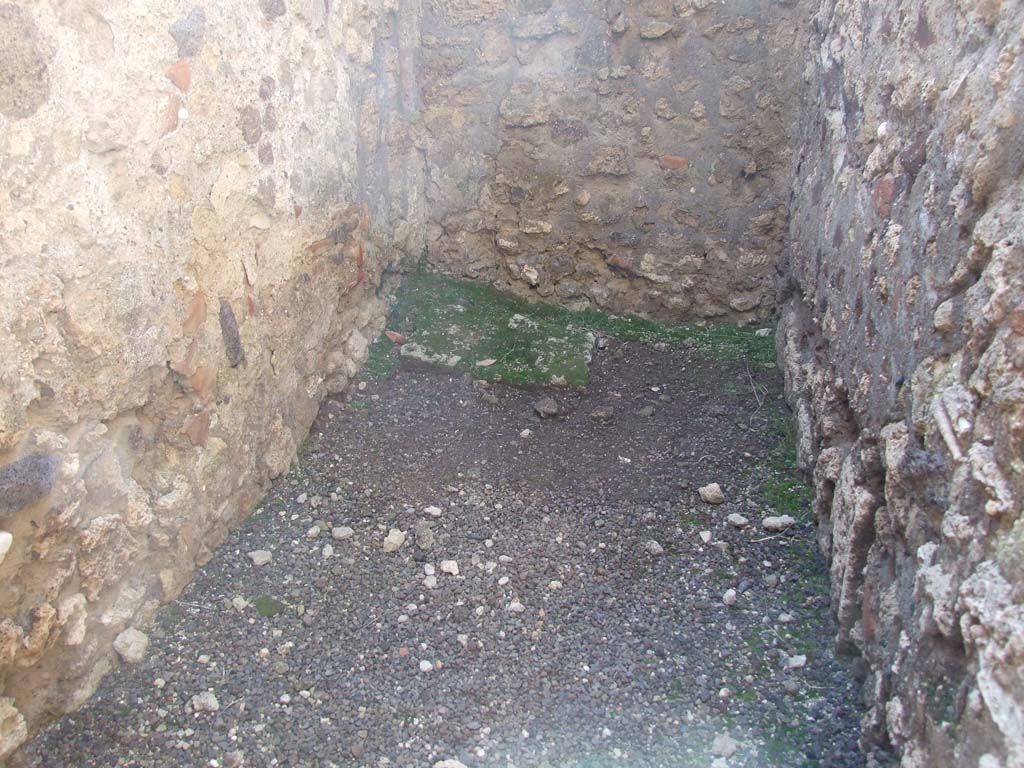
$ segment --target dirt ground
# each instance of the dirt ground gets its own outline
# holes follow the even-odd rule
[[[793,476],[778,371],[743,359],[724,360],[686,343],[652,346],[599,338],[585,392],[476,383],[470,375],[407,364],[324,406],[297,467],[276,484],[258,511],[226,542],[178,601],[161,611],[145,661],[107,676],[95,698],[22,751],[22,766],[422,766],[453,759],[467,766],[858,766],[859,687],[833,654],[825,567],[816,551],[804,486]],[[763,530],[764,516],[791,513],[798,523],[782,533]],[[718,482],[726,502],[705,504],[697,489]],[[557,400],[559,415],[541,420],[534,407],[545,396]],[[406,532],[400,549],[384,551],[390,529]],[[257,567],[247,553],[270,551],[271,562]],[[726,519],[735,513],[750,523],[739,528]]]

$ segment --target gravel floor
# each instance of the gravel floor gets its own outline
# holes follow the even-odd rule
[[[61,721],[20,753],[22,766],[428,766],[445,759],[470,766],[863,766],[858,747],[859,687],[832,652],[826,580],[807,524],[773,535],[760,527],[767,510],[757,489],[771,473],[772,417],[779,409],[778,372],[707,359],[685,346],[660,351],[614,341],[596,355],[586,394],[487,387],[437,371],[407,369],[324,406],[297,468],[275,485],[261,507],[200,572],[180,600],[160,612],[145,661],[111,673],[85,708]],[[697,488],[719,482],[727,501],[719,506],[702,502]],[[541,420],[533,407],[545,395],[560,402],[560,416]],[[390,529],[407,532],[398,551],[384,552]],[[271,562],[255,566],[248,552],[270,551]],[[733,512],[750,518],[746,529],[726,522]]]

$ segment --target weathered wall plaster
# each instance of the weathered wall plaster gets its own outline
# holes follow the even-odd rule
[[[790,399],[799,415],[801,460],[813,473],[822,546],[831,558],[833,603],[841,623],[840,644],[862,652],[867,667],[865,744],[895,746],[905,766],[1024,766],[1024,441],[1024,42],[1024,6],[1010,2],[937,2],[822,0],[807,69],[802,141],[793,199],[791,261],[783,270],[784,307],[779,337]]]
[[[718,318],[741,322],[770,317],[775,303],[771,283],[787,226],[786,196],[791,185],[791,137],[804,28],[796,2],[710,1],[455,0],[429,3],[424,22],[422,127],[427,151],[431,208],[430,260],[453,274],[488,280],[515,292],[570,304],[649,313],[674,318]]]
[[[382,325],[384,306],[376,294],[385,268],[405,252],[418,256],[423,246],[423,163],[412,144],[408,121],[419,106],[414,67],[420,12],[413,2],[283,0],[101,4],[100,2],[0,2],[0,529],[0,758],[25,739],[29,731],[83,702],[112,663],[112,641],[124,628],[144,623],[160,602],[174,597],[229,529],[251,510],[271,479],[288,469],[325,393],[344,387],[365,358],[368,342]]]

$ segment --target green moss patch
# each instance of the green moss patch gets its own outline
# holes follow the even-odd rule
[[[272,618],[285,610],[287,606],[282,602],[270,596],[265,595],[255,598],[253,605],[261,617],[268,618]]]
[[[796,430],[793,419],[780,408],[778,412],[774,413],[770,425],[774,443],[769,459],[768,474],[759,489],[760,495],[765,504],[775,515],[789,515],[800,522],[809,522],[811,514],[812,489],[799,471],[797,463]]]
[[[693,345],[713,359],[724,361],[746,360],[755,366],[774,366],[774,343],[771,336],[758,336],[754,329],[720,325],[668,325],[639,317],[614,315],[592,309],[576,311],[552,304],[533,303],[499,291],[489,285],[455,280],[421,267],[403,280],[390,316],[389,329],[405,338],[400,346],[384,336],[371,347],[366,373],[375,377],[388,377],[401,360],[416,361],[472,374],[476,379],[518,385],[558,385],[585,388],[595,335],[604,334],[623,341]]]

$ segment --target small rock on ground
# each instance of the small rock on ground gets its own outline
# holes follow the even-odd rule
[[[711,483],[698,489],[700,497],[704,502],[711,504],[724,504],[725,498],[723,491],[718,483]]]
[[[272,553],[267,550],[256,550],[248,552],[248,556],[255,567],[263,566],[270,563],[272,560]]]
[[[796,520],[789,515],[784,515],[780,516],[773,516],[767,517],[762,520],[762,525],[765,530],[771,532],[781,532],[786,530],[796,524]]]
[[[561,408],[557,401],[550,397],[544,397],[537,401],[533,407],[535,412],[543,419],[548,418],[552,418],[560,414]]]
[[[386,553],[393,553],[402,547],[406,540],[407,535],[406,532],[396,528],[391,528],[388,534],[383,541],[383,551]]]
[[[136,664],[142,661],[145,657],[149,642],[147,635],[134,628],[128,628],[119,634],[114,641],[113,647],[120,657],[127,663]]]

